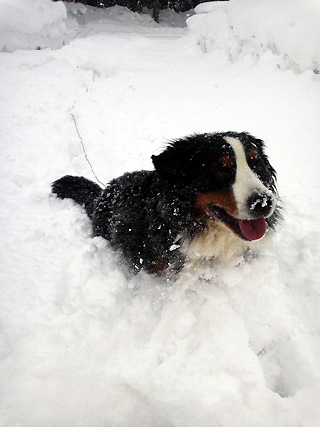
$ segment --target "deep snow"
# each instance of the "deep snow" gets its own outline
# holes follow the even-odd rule
[[[320,33],[320,2],[316,0],[310,0],[306,2],[302,0],[276,0],[230,0],[226,2],[208,2],[200,4],[195,8],[196,14],[188,19],[187,24],[191,29],[196,41],[204,52],[210,52],[215,49],[221,49],[233,61],[237,61],[239,57],[248,56],[257,61],[266,51],[270,51],[278,57],[278,66],[282,69],[292,68],[299,72],[311,69],[318,74],[320,70],[320,51],[319,47]]]
[[[139,17],[121,8],[112,8],[103,12],[67,4],[68,16],[62,21],[77,28],[72,41],[60,49],[31,50],[0,53],[1,117],[1,193],[0,406],[0,427],[87,426],[130,426],[315,427],[320,425],[320,375],[319,208],[320,100],[319,77],[310,68],[298,74],[296,69],[278,69],[279,56],[267,50],[258,57],[243,54],[231,63],[223,46],[207,55],[201,51],[187,29],[168,26],[170,15],[161,26],[154,25],[148,16]],[[203,266],[193,276],[178,283],[170,283],[142,274],[132,278],[122,268],[119,258],[101,238],[91,238],[89,221],[82,210],[69,201],[60,201],[49,195],[51,181],[67,173],[94,178],[84,157],[71,115],[75,117],[89,157],[99,178],[105,182],[125,172],[152,167],[150,155],[160,151],[166,140],[194,132],[246,130],[266,141],[271,162],[278,171],[279,188],[284,204],[284,220],[269,247],[251,260],[235,259],[225,265]]]

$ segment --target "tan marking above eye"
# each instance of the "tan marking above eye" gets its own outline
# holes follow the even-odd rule
[[[219,158],[219,162],[225,167],[229,167],[233,165],[233,160],[230,156],[226,155],[224,156],[223,156]]]
[[[236,217],[238,214],[237,202],[232,191],[219,191],[221,192],[212,193],[198,194],[195,201],[195,206],[198,211],[203,215],[208,213],[210,204],[213,203],[218,206],[225,210],[228,214]]]
[[[249,156],[250,160],[255,160],[253,161],[257,160],[258,156],[258,152],[254,149],[251,149],[249,153]]]

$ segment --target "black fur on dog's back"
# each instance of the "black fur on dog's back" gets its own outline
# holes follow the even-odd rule
[[[184,256],[178,251],[179,245],[175,245],[175,238],[180,235],[192,235],[199,226],[194,220],[191,214],[192,196],[175,185],[170,184],[161,178],[156,171],[141,171],[128,173],[111,181],[104,191],[98,185],[82,177],[66,176],[54,182],[52,186],[52,192],[62,199],[69,198],[84,207],[92,222],[94,235],[101,236],[109,241],[112,247],[121,250],[127,263],[137,271],[143,268],[149,272],[158,274],[166,270],[180,271],[184,262]]]
[[[94,233],[103,237],[109,241],[113,247],[122,251],[124,257],[135,270],[144,269],[153,273],[159,273],[168,269],[178,271],[183,267],[184,257],[178,250],[179,245],[175,245],[176,236],[195,233],[196,224],[189,209],[192,204],[192,196],[184,191],[162,179],[156,171],[140,171],[138,172],[128,173],[112,181],[95,202],[95,210],[92,218]]]

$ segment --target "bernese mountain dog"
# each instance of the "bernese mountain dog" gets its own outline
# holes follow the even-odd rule
[[[235,255],[239,255],[262,239],[265,240],[279,220],[278,194],[276,187],[276,172],[269,162],[265,153],[263,141],[245,133],[227,132],[196,134],[172,141],[161,154],[152,156],[154,170],[126,173],[120,177],[112,180],[103,190],[95,183],[83,177],[66,176],[52,183],[52,192],[62,199],[69,198],[85,208],[87,214],[92,222],[94,236],[101,236],[110,242],[111,247],[121,252],[125,261],[135,271],[144,270],[150,273],[159,275],[179,272],[187,262],[204,259],[226,260]]]

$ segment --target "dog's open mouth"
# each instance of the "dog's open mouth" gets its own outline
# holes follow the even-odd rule
[[[260,218],[251,220],[246,220],[238,219],[228,214],[225,210],[218,206],[212,203],[207,207],[209,208],[208,212],[209,216],[213,217],[217,219],[225,224],[232,229],[234,233],[244,240],[250,241],[257,240],[263,237],[266,231],[266,222],[264,218]]]

